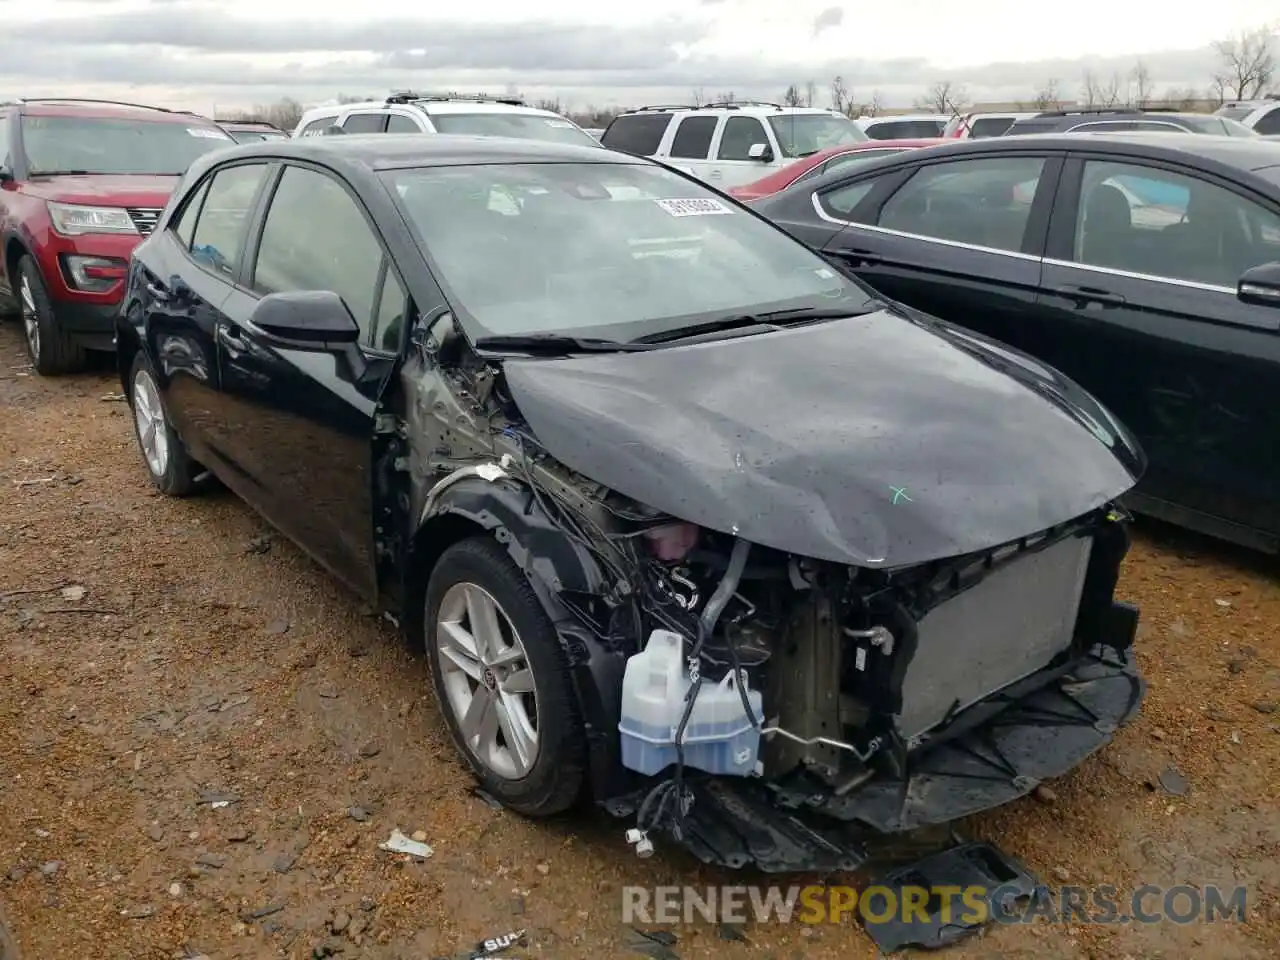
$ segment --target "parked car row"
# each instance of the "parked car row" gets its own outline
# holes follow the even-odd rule
[[[1271,387],[1280,385],[1280,146],[1259,137],[1189,136],[1126,132],[994,138],[912,150],[805,179],[752,203],[755,210],[853,271],[882,295],[1017,348],[1062,372],[1101,400],[1139,438],[1151,467],[1129,502],[1141,511],[1269,551],[1280,549],[1280,461],[1274,441],[1280,422]]]
[[[1144,469],[1130,433],[1082,389],[1031,357],[878,296],[836,262],[685,171],[620,152],[540,138],[329,136],[247,144],[196,159],[150,235],[134,251],[117,326],[117,358],[145,471],[164,494],[189,495],[209,471],[426,648],[439,708],[457,749],[491,796],[524,815],[549,816],[589,796],[626,821],[639,851],[665,836],[709,863],[795,871],[855,870],[872,836],[951,820],[1020,796],[1101,748],[1138,709],[1144,691],[1132,654],[1138,612],[1112,595],[1128,544],[1121,498]],[[634,114],[663,122],[662,144],[698,118],[701,137],[794,152],[845,132],[835,116],[665,110]],[[939,147],[869,161],[881,171]],[[792,186],[823,188],[855,165]],[[738,119],[759,123],[747,136],[727,129]]]

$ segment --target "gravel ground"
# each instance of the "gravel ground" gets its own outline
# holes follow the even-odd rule
[[[30,373],[13,324],[0,328],[0,906],[0,960],[36,960],[341,956],[369,960],[449,956],[511,928],[528,928],[530,943],[511,955],[557,958],[633,957],[620,917],[622,885],[745,883],[753,876],[706,870],[669,848],[642,862],[623,845],[622,824],[602,818],[536,825],[478,800],[445,735],[419,659],[321,570],[225,491],[178,502],[158,496],[146,480],[116,383],[107,371],[48,382]],[[954,957],[1280,957],[1280,632],[1280,563],[1163,529],[1144,530],[1128,562],[1120,593],[1143,606],[1139,656],[1151,686],[1144,714],[1116,742],[1052,788],[962,825],[1025,861],[1047,883],[1247,885],[1249,922],[1178,925],[1037,924],[997,928],[948,952]],[[675,928],[681,957],[871,958],[876,948],[853,924],[749,926],[746,942],[725,943],[713,926],[700,922]],[[421,863],[378,850],[394,827],[424,836],[436,853]],[[17,947],[4,944],[5,911]]]

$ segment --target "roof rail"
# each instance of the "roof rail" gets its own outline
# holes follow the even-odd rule
[[[1040,118],[1064,117],[1078,115],[1109,114],[1119,114],[1128,115],[1141,114],[1143,110],[1127,107],[1086,107],[1039,112],[1035,117]]]
[[[495,97],[481,94],[473,95],[464,95],[444,93],[432,93],[409,91],[394,91],[385,100],[386,104],[397,104],[426,101],[435,102],[458,102],[499,103],[514,106],[526,106],[525,100],[518,97]]]
[[[200,116],[190,111],[178,111],[158,106],[125,101],[91,98],[69,97],[21,97],[11,102],[19,104],[28,103],[83,103],[122,106],[171,113],[177,112]]]
[[[255,119],[221,118],[222,119],[215,118],[214,122],[220,124],[230,123],[234,124],[267,127],[273,129],[281,129],[270,121]]]
[[[738,109],[751,106],[766,107],[782,110],[782,106],[773,102],[753,100],[728,100],[724,101],[715,101],[699,104],[667,104],[647,105],[631,109],[625,112],[631,113],[710,109]]]

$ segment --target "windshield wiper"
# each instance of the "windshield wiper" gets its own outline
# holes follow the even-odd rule
[[[553,355],[576,353],[642,351],[650,348],[647,344],[626,342],[597,338],[587,338],[548,333],[480,336],[474,342],[475,349],[483,351],[504,352],[510,351],[522,353]]]
[[[663,343],[708,333],[763,326],[774,330],[787,326],[856,316],[866,311],[861,307],[840,309],[825,307],[802,307],[723,316],[716,319],[688,325],[640,337],[632,343],[651,344]]]

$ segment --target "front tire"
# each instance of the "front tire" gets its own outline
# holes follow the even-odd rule
[[[131,368],[129,402],[133,414],[134,430],[149,476],[158,489],[168,496],[185,497],[193,490],[193,465],[184,445],[171,424],[154,373],[143,350],[138,349]]]
[[[18,299],[28,354],[37,373],[44,377],[80,371],[87,366],[87,355],[84,347],[62,330],[38,267],[30,255],[24,255],[19,262],[18,277]]]
[[[556,631],[526,577],[502,547],[487,535],[461,541],[444,551],[432,573],[426,590],[424,631],[434,690],[450,734],[484,789],[503,804],[527,816],[546,817],[569,809],[580,797],[586,769],[585,737],[563,650]]]

